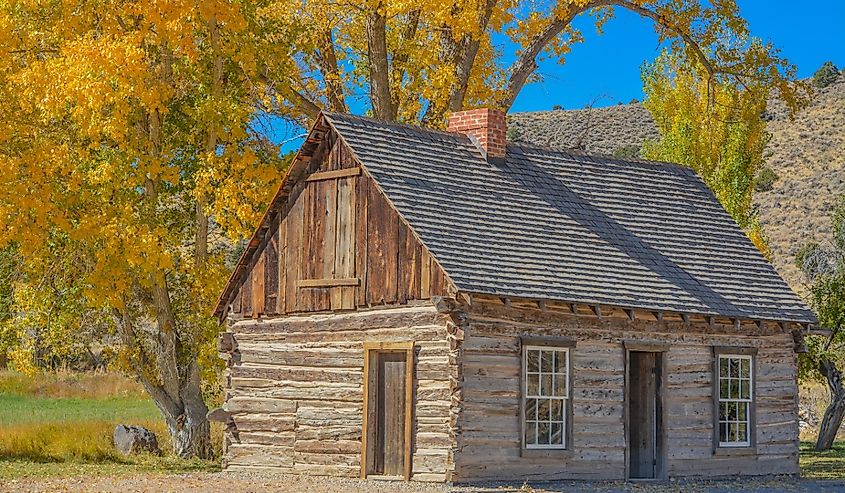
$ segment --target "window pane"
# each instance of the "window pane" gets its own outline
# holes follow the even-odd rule
[[[727,407],[728,407],[727,403],[721,402],[719,408],[719,419],[720,421],[724,421],[728,419],[727,414]]]
[[[537,420],[536,412],[537,414],[537,399],[530,398],[525,400],[525,420]]]
[[[556,421],[563,421],[563,412],[564,404],[562,400],[556,399],[551,401],[551,420]]]
[[[552,360],[554,351],[547,351],[541,351],[541,371],[546,372],[553,373],[553,364]]]
[[[552,396],[552,374],[547,374],[543,373],[541,376],[541,395],[548,396]]]
[[[565,351],[555,351],[555,371],[558,373],[565,374],[567,371],[567,356]]]
[[[728,440],[729,442],[733,442],[737,441],[737,436],[736,432],[737,432],[736,424],[732,422],[728,422]]]
[[[727,440],[727,424],[723,422],[719,423],[719,438],[720,442],[726,442]]]
[[[719,361],[719,376],[723,378],[727,378],[728,376],[728,359],[726,358],[721,358],[720,356]]]
[[[735,378],[739,376],[739,360],[735,358],[730,358],[729,361],[729,375],[731,378]]]
[[[730,382],[729,397],[733,399],[737,399],[740,398],[739,387],[739,380],[731,378]]]
[[[719,383],[719,395],[720,399],[724,399],[729,398],[729,380],[722,378],[720,378]]]
[[[551,444],[562,444],[563,442],[562,437],[563,439],[562,432],[562,423],[551,423]]]
[[[539,372],[539,351],[535,350],[527,350],[527,372]]]
[[[738,403],[738,420],[742,421],[746,421],[748,418],[748,403]]]
[[[534,396],[538,395],[539,389],[539,374],[528,374],[527,377],[528,382],[527,383],[527,395]]]
[[[554,396],[562,397],[566,397],[566,375],[560,374],[556,374],[554,380]]]
[[[540,399],[538,406],[538,420],[543,421],[550,421],[550,400],[546,399]]]
[[[534,421],[527,421],[525,427],[525,444],[537,444],[537,436],[536,429],[537,423]]]
[[[737,441],[741,442],[745,442],[748,441],[747,432],[747,425],[744,423],[739,423],[737,426]]]
[[[750,380],[744,379],[740,381],[740,398],[744,399],[748,399],[751,397],[750,390]]]
[[[546,422],[538,422],[538,444],[549,444],[550,425]]]
[[[744,378],[749,378],[750,376],[750,360],[748,359],[742,359],[741,362],[741,373],[740,375]]]

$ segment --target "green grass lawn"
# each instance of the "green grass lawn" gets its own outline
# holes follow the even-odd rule
[[[84,398],[56,398],[6,394],[0,393],[0,426],[14,425],[28,423],[52,423],[82,421],[112,421],[116,423],[130,423],[140,421],[155,421],[161,418],[158,410],[150,400],[136,397],[118,397],[102,399]]]
[[[75,374],[29,377],[11,372],[0,372],[0,479],[39,477],[103,475],[107,476],[158,473],[175,473],[219,470],[219,461],[182,460],[170,455],[169,437],[161,415],[153,403],[136,384],[116,374]],[[149,455],[127,458],[117,453],[112,444],[112,433],[117,424],[140,425],[148,428],[157,435],[160,447],[164,453],[161,457]],[[222,442],[221,430],[214,428],[213,441]]]
[[[830,450],[823,452],[815,452],[813,449],[814,443],[810,442],[801,442],[800,449],[800,464],[802,477],[817,479],[845,479],[845,442],[838,440]]]

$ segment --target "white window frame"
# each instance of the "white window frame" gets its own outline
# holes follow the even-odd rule
[[[717,354],[716,367],[716,380],[715,390],[717,393],[716,423],[717,429],[715,430],[719,448],[747,448],[752,446],[753,420],[753,411],[755,394],[754,387],[754,363],[752,355],[744,354],[736,354],[726,352]],[[749,383],[749,398],[723,398],[721,394],[721,382],[723,379],[721,372],[721,361],[724,359],[731,361],[731,359],[748,361],[749,375],[748,379]],[[741,442],[723,441],[721,439],[720,427],[722,423],[732,423],[741,424],[743,421],[722,421],[719,414],[723,403],[744,403],[747,405],[746,416],[744,423],[746,426],[746,440]],[[731,380],[735,378],[729,373],[726,379]],[[728,369],[730,372],[730,362],[728,362]],[[738,376],[739,379],[745,379],[741,376]]]
[[[568,450],[568,431],[570,416],[569,408],[570,404],[571,372],[571,356],[570,347],[535,345],[524,345],[522,349],[522,386],[523,390],[520,404],[523,410],[520,414],[522,421],[520,429],[522,434],[521,439],[524,450]],[[565,354],[565,388],[563,396],[547,395],[541,395],[542,378],[540,378],[537,395],[528,395],[528,355],[530,351],[540,351],[538,365],[542,365],[542,352],[556,352]],[[538,400],[535,409],[539,409],[539,403],[541,399],[557,400],[561,402],[563,421],[548,421],[561,424],[561,444],[551,444],[527,443],[525,439],[525,431],[529,421],[533,421],[535,428],[535,438],[538,434],[540,420],[530,420],[524,413],[528,399]],[[554,379],[558,375],[557,368],[553,368],[551,373],[553,377],[551,388],[553,395],[555,390]],[[538,366],[538,372],[531,372],[531,374],[542,375],[548,373],[542,371],[542,366]]]

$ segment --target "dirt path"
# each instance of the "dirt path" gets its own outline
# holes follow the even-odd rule
[[[764,480],[737,480],[652,483],[595,483],[573,482],[524,484],[501,484],[449,487],[445,485],[418,483],[397,483],[335,478],[235,473],[224,472],[177,475],[151,475],[143,476],[6,480],[0,487],[1,492],[109,492],[128,493],[151,492],[198,493],[264,493],[287,492],[320,493],[445,493],[451,491],[458,493],[501,493],[505,492],[536,493],[730,493],[736,492],[765,493],[793,492],[824,493],[845,492],[845,481],[829,481],[798,480],[791,478],[768,478]]]

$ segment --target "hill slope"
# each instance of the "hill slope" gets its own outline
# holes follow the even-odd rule
[[[773,265],[794,290],[804,292],[804,281],[793,260],[796,252],[807,242],[830,242],[830,214],[836,198],[845,192],[845,74],[841,74],[836,82],[819,91],[812,103],[792,120],[776,105],[770,108],[768,129],[772,134],[772,139],[766,150],[767,164],[779,177],[770,191],[756,193],[755,204],[759,209],[760,219],[771,248]],[[641,105],[634,103],[603,108],[522,113],[509,115],[509,139],[519,142],[526,142],[555,149],[579,149],[602,154],[611,154],[627,147],[640,147],[645,139],[660,137],[649,112]]]

